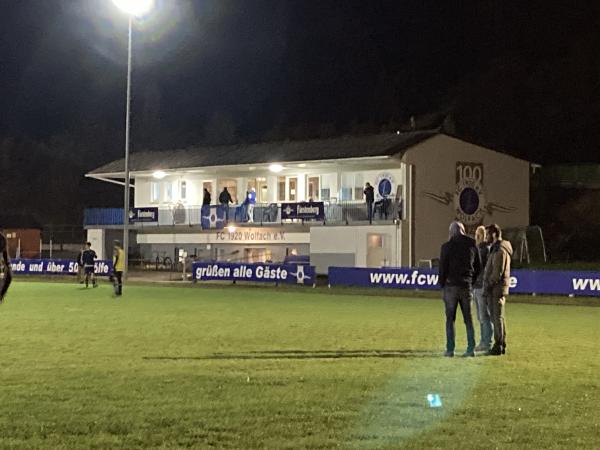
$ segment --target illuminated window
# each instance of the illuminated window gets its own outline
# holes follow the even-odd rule
[[[286,188],[285,187],[286,183],[285,181],[285,177],[280,176],[279,178],[278,176],[278,201],[285,201],[286,199],[286,195],[285,197],[286,192]]]
[[[151,183],[150,181],[150,202],[155,203],[159,201],[160,193],[160,186],[158,182],[156,182],[152,181]]]
[[[180,198],[183,200],[185,200],[187,196],[187,182],[185,181],[181,181],[180,184]]]

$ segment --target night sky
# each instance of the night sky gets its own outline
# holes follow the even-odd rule
[[[437,0],[363,1],[159,0],[155,12],[134,24],[133,151],[176,148],[205,143],[223,143],[311,137],[405,129],[412,115],[419,129],[443,125],[449,133],[538,162],[599,161],[600,127],[596,126],[600,111],[600,6],[595,1],[441,1]],[[72,172],[71,182],[80,182],[84,172],[123,155],[127,19],[109,0],[0,0],[0,95],[3,111],[0,117],[1,168],[16,183],[24,166],[28,177],[55,164]],[[24,157],[23,151],[42,156]]]

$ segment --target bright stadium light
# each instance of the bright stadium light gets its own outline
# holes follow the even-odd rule
[[[139,17],[144,15],[148,13],[154,6],[154,0],[112,0],[115,5],[120,9],[126,13],[133,16]]]
[[[278,173],[282,171],[283,170],[283,166],[280,164],[278,164],[274,163],[269,166],[269,170],[274,173]]]
[[[161,170],[157,170],[153,172],[152,176],[156,179],[162,179],[166,176],[166,172],[165,172]]]
[[[127,280],[129,244],[130,181],[129,159],[130,143],[131,88],[132,56],[132,41],[133,23],[134,17],[139,17],[150,12],[154,5],[154,0],[112,0],[117,7],[128,14],[128,41],[127,64],[126,91],[125,143],[124,174],[124,204],[123,235],[124,265],[123,278]]]

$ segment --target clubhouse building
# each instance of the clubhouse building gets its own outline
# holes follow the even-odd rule
[[[440,246],[447,238],[448,224],[458,218],[472,231],[478,224],[494,222],[503,227],[524,227],[529,225],[529,190],[530,164],[526,161],[476,145],[436,131],[421,131],[408,133],[387,133],[326,139],[193,148],[155,152],[135,152],[129,157],[133,204],[130,214],[131,243],[130,254],[146,261],[177,256],[182,251],[198,260],[249,262],[279,262],[296,259],[310,260],[319,273],[325,273],[330,265],[364,267],[411,266],[437,258]],[[109,256],[112,240],[122,237],[123,211],[118,209],[87,209],[83,225],[101,258]],[[124,184],[124,160],[117,160],[89,172],[86,176],[105,182]],[[375,190],[374,213],[370,221],[363,193],[367,181]],[[227,208],[218,206],[218,197],[225,187],[229,192],[234,203]],[[243,202],[251,190],[257,199],[253,210]],[[211,206],[202,207],[204,189],[211,194]]]

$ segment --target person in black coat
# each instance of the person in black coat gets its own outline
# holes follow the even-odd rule
[[[229,220],[229,204],[233,202],[232,198],[229,192],[225,186],[219,196],[219,202],[224,209],[225,211],[225,219],[227,223]]]
[[[475,345],[474,330],[471,313],[471,304],[473,297],[472,287],[481,271],[481,261],[475,240],[465,235],[464,225],[460,222],[454,220],[449,227],[449,240],[441,246],[439,270],[439,283],[443,290],[443,299],[445,304],[446,322],[446,351],[444,355],[450,357],[454,356],[455,342],[455,321],[458,304],[460,306],[466,328],[467,340],[467,348],[463,356],[475,356]]]
[[[209,206],[211,203],[211,195],[209,191],[205,188],[204,187],[203,194],[203,201],[202,206]]]
[[[373,207],[374,199],[374,189],[370,184],[368,181],[365,186],[365,188],[363,192],[367,206],[367,216],[370,224],[371,222],[372,224]]]

